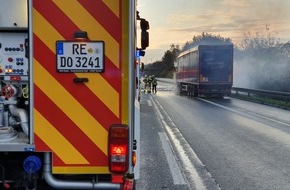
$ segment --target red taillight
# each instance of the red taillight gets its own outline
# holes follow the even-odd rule
[[[128,147],[129,141],[129,129],[127,125],[121,125],[115,124],[117,125],[113,125],[110,127],[109,136],[109,146],[108,151],[109,151],[108,155],[109,159],[109,168],[110,172],[115,173],[123,173],[127,171],[128,169],[128,159],[129,145]]]

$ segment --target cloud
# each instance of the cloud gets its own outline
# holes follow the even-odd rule
[[[206,32],[222,34],[227,34],[230,36],[223,36],[228,37],[241,38],[246,32],[262,32],[265,28],[266,25],[270,25],[272,31],[279,33],[288,28],[290,17],[289,11],[290,3],[286,1],[278,0],[275,1],[271,0],[266,1],[264,0],[240,0],[238,1],[226,0],[220,1],[206,1],[203,5],[203,11],[194,11],[190,13],[174,13],[169,15],[166,22],[168,26],[171,26],[169,31],[173,33],[181,32],[188,33],[197,33]]]
[[[289,41],[290,37],[289,33],[290,29],[290,0],[193,0],[166,0],[144,0],[145,3],[141,3],[143,9],[140,11],[144,17],[150,21],[150,46],[148,50],[155,49],[155,50],[165,48],[162,52],[163,56],[164,51],[169,48],[170,44],[177,44],[182,46],[186,41],[190,41],[194,35],[199,35],[203,32],[207,32],[220,35],[224,37],[228,37],[234,40],[234,42],[243,39],[245,33],[251,32],[252,34],[265,32],[265,26],[269,26],[269,31],[273,33],[275,37],[283,39],[285,41]],[[168,6],[164,6],[165,2]]]

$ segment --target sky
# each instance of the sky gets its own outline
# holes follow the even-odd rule
[[[262,35],[271,35],[281,42],[286,42],[290,41],[290,0],[137,0],[137,9],[141,17],[149,21],[150,25],[149,33],[150,39],[149,46],[142,61],[146,64],[161,60],[165,52],[170,49],[171,44],[182,46],[188,41],[192,40],[193,36],[197,36],[205,32],[216,35],[220,35],[226,38],[231,38],[234,44],[238,44],[244,38],[245,34],[250,34],[254,36],[258,33]]]

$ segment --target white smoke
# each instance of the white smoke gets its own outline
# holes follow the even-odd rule
[[[235,56],[234,67],[234,78],[233,82],[234,82],[233,86],[237,87],[241,87],[248,88],[269,90],[282,91],[290,91],[290,59],[283,57],[279,57],[273,53],[266,54],[259,52],[255,53],[257,54],[251,55],[247,54],[239,55]],[[239,54],[241,52],[234,51]]]

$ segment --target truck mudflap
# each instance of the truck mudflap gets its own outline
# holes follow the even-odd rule
[[[121,188],[119,189],[124,190],[131,190],[135,189],[135,182],[134,184],[135,180],[133,179],[124,177],[123,175],[113,174],[112,177],[112,183],[117,184],[121,184]]]
[[[126,180],[125,179],[124,184],[122,188],[122,190],[133,190],[134,188],[134,182],[131,180]]]

